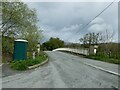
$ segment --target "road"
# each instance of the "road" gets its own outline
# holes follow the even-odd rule
[[[2,80],[2,84],[3,88],[117,88],[118,86],[118,76],[103,71],[92,67],[88,65],[84,64],[84,62],[90,63],[91,61],[91,64],[98,65],[96,64],[97,62],[100,67],[100,65],[105,66],[104,68],[108,67],[106,66],[113,68],[113,70],[117,69],[116,71],[118,70],[117,65],[106,63],[105,63],[98,61],[91,60],[88,62],[86,62],[90,59],[84,59],[86,58],[79,57],[69,54],[61,52],[55,51],[47,51],[46,53],[48,54],[49,58],[49,63],[46,64],[41,67],[35,69],[31,72],[26,72],[18,74],[5,77],[4,76]],[[96,63],[93,63],[94,62]]]

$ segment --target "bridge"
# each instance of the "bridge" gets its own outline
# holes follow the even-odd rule
[[[76,48],[78,49],[74,48],[58,48],[53,50],[54,51],[66,51],[76,53],[78,54],[89,55],[89,51],[88,48],[83,48],[85,49],[81,48]]]

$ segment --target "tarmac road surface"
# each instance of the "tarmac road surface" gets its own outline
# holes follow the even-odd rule
[[[103,71],[95,68],[88,65],[84,64],[86,62],[96,66],[98,66],[108,70],[108,69],[112,71],[117,72],[118,68],[118,66],[114,64],[111,64],[103,62],[92,60],[80,57],[75,56],[70,54],[65,53],[56,51],[46,51],[49,57],[49,62],[46,64],[42,66],[37,68],[31,72],[27,72],[13,75],[5,77],[3,77],[2,82],[2,87],[5,88],[118,88],[118,78],[119,76]]]

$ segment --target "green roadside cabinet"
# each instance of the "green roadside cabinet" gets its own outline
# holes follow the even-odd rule
[[[27,58],[27,49],[28,41],[27,40],[17,39],[19,40],[15,40],[14,43],[14,50],[13,59],[16,60],[26,60]]]

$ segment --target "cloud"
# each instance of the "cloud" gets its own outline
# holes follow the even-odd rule
[[[63,27],[61,30],[61,32],[67,32],[65,31],[69,32],[69,31],[73,32],[79,29],[80,29],[80,28],[82,24],[73,24],[75,25],[71,25],[68,27]]]
[[[106,23],[104,19],[99,17],[100,18],[97,18],[91,22],[91,23],[88,29],[89,32],[93,32],[106,34],[109,33],[109,35],[113,35],[113,37],[109,40],[112,40],[114,42],[118,42],[118,30],[114,30],[112,25],[111,25],[107,23]],[[107,29],[107,33],[106,31]]]
[[[93,24],[92,27],[91,25],[89,29],[88,27],[88,31],[93,32],[98,32],[105,31],[106,27],[106,25],[104,24]]]
[[[107,24],[103,18],[97,17],[99,18],[97,18],[91,22],[90,27],[89,26],[88,31],[93,32],[103,32],[107,30],[110,32],[113,32],[113,29],[111,25]]]
[[[65,27],[64,27],[59,30],[52,30],[52,28],[48,28],[50,29],[46,28],[44,32],[43,31],[44,38],[48,40],[50,37],[57,37],[63,40],[68,41],[68,38],[69,39],[73,39],[70,37],[72,37],[74,33],[75,33],[79,30],[82,25],[80,24],[74,24],[76,25],[72,25]],[[48,29],[48,30],[47,31],[47,29]],[[75,38],[74,37],[74,39],[75,39]],[[72,40],[69,40],[70,41]]]
[[[78,3],[72,2],[32,2],[30,3],[31,2],[27,3],[30,8],[34,8],[36,9],[39,21],[38,24],[43,30],[43,33],[44,37],[43,42],[47,40],[51,37],[59,37],[59,38],[64,40],[65,41],[75,42],[79,41],[79,38],[83,36],[86,33],[94,31],[95,32],[104,31],[106,27],[106,24],[109,30],[117,30],[117,22],[116,20],[118,19],[117,14],[117,3],[112,4],[108,9],[97,18],[93,21],[90,24],[87,29],[82,30],[81,27],[85,26],[86,24],[102,11],[106,6],[110,4],[110,2],[76,2]],[[80,32],[78,33],[76,35],[76,32]]]
[[[91,24],[101,24],[105,22],[104,19],[103,19],[99,17],[96,18],[96,19],[91,22]]]

